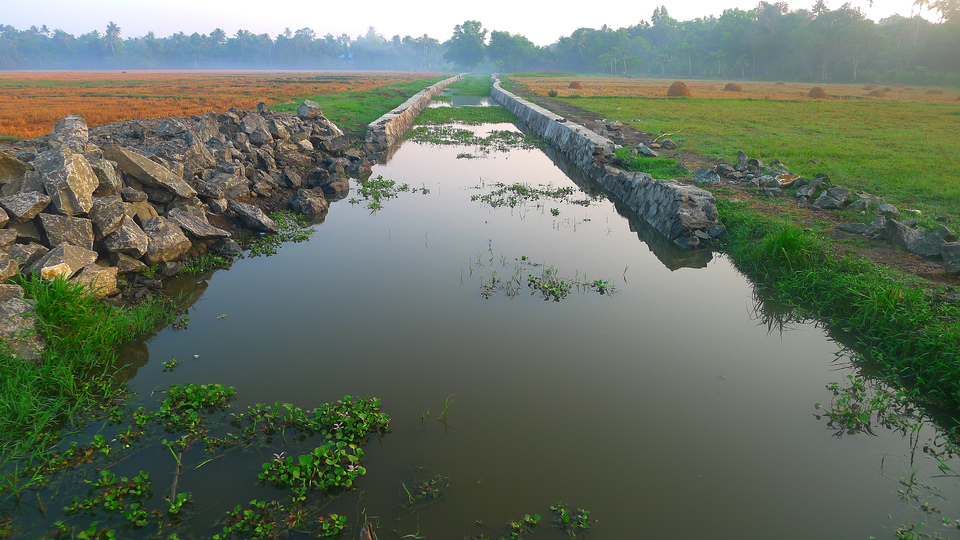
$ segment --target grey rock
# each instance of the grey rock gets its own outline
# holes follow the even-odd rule
[[[15,181],[19,181],[28,169],[28,165],[14,156],[0,150],[0,185]]]
[[[249,183],[246,178],[235,174],[214,171],[212,174],[207,174],[208,170],[204,175],[204,178],[196,181],[197,191],[200,195],[211,198],[218,199],[235,199],[243,196],[249,194]]]
[[[15,244],[10,247],[7,252],[10,258],[15,261],[20,269],[27,267],[37,261],[47,253],[49,249],[38,243],[29,243],[25,244]]]
[[[120,293],[117,281],[118,268],[114,266],[108,267],[99,266],[95,264],[84,266],[70,281],[89,287],[96,298],[105,298],[115,296]]]
[[[91,167],[100,182],[94,192],[94,196],[112,196],[118,193],[124,187],[121,176],[114,162],[104,159],[88,159]]]
[[[183,171],[182,178],[189,179],[201,175],[205,169],[214,168],[217,163],[216,159],[211,152],[209,148],[196,137],[190,137],[187,150],[183,155]]]
[[[230,232],[217,228],[210,224],[202,210],[191,211],[181,208],[175,208],[167,212],[167,218],[174,223],[198,239],[208,239],[225,238],[230,236]]]
[[[6,212],[1,207],[0,210],[0,228],[5,227],[9,221],[9,217]]]
[[[117,230],[121,225],[126,216],[126,206],[120,198],[96,198],[95,196],[92,208],[88,216],[92,222],[95,236],[101,239]]]
[[[695,183],[702,184],[715,185],[720,183],[720,177],[717,172],[709,169],[699,168],[694,172],[694,179]]]
[[[89,133],[87,124],[81,116],[76,114],[71,114],[56,122],[50,140],[58,142],[76,152],[85,152],[89,137]]]
[[[142,229],[148,238],[148,247],[144,259],[148,265],[171,261],[180,260],[189,250],[191,246],[190,240],[185,236],[178,225],[162,217],[155,217],[142,221]]]
[[[44,243],[44,236],[35,219],[26,222],[14,223],[12,225],[8,225],[8,228],[15,230],[18,236],[18,242],[25,243]]]
[[[273,220],[264,214],[262,210],[252,205],[241,203],[234,201],[230,201],[229,206],[229,210],[237,215],[246,226],[256,231],[269,232],[277,232],[278,228]]]
[[[960,242],[948,242],[941,245],[941,254],[946,267],[946,273],[949,275],[960,275]]]
[[[32,191],[8,196],[4,197],[0,197],[0,206],[8,216],[12,223],[19,223],[31,220],[49,205],[53,198],[49,196],[37,191]]]
[[[111,266],[117,268],[118,274],[123,274],[138,273],[147,269],[147,265],[137,259],[123,253],[114,252],[110,254]]]
[[[746,170],[748,164],[749,158],[742,150],[738,150],[737,157],[738,162],[736,168],[737,170],[742,171]]]
[[[129,203],[142,202],[147,201],[148,197],[146,193],[131,186],[126,186],[121,191],[122,200]]]
[[[19,270],[19,267],[17,262],[9,257],[6,253],[0,252],[0,282],[2,282],[17,274]]]
[[[69,279],[83,267],[95,263],[98,253],[84,248],[64,243],[52,249],[35,262],[25,268],[23,272],[36,274],[45,279],[60,276]]]
[[[882,216],[877,216],[872,220],[864,234],[869,236],[873,236],[882,233],[885,227],[886,219]]]
[[[197,122],[192,131],[196,137],[201,143],[206,144],[213,140],[217,142],[220,138],[219,123],[217,114],[212,112],[208,112],[201,117]],[[238,124],[240,120],[234,115],[232,115]]]
[[[672,150],[677,148],[678,146],[672,139],[666,138],[660,141],[661,147],[667,150]]]
[[[919,240],[921,234],[916,229],[912,228],[901,222],[894,219],[886,219],[884,226],[883,236],[889,241],[901,248],[909,250],[911,246]]]
[[[820,188],[824,185],[822,181],[814,180],[813,181],[805,184],[797,189],[796,193],[798,197],[810,198],[814,196],[819,188]]]
[[[21,286],[13,284],[0,284],[0,302],[16,298],[24,299],[24,291]]]
[[[12,229],[0,229],[0,250],[5,250],[14,245],[18,236],[16,230]]]
[[[878,214],[889,219],[897,219],[901,216],[898,208],[891,204],[882,204],[877,207]]]
[[[313,119],[322,116],[322,111],[318,103],[308,99],[307,99],[298,107],[297,116],[303,119]]]
[[[216,214],[224,214],[228,209],[228,205],[229,201],[224,198],[209,198],[207,201],[211,213]]]
[[[84,156],[64,147],[48,150],[40,154],[33,163],[40,175],[45,191],[52,199],[52,203],[60,213],[67,215],[85,214],[91,209],[93,193],[99,185],[99,180]]]
[[[303,184],[303,179],[301,175],[295,169],[289,168],[285,168],[283,171],[283,176],[287,187],[294,188],[300,188]]]
[[[149,240],[147,236],[137,223],[132,219],[125,219],[116,231],[104,237],[103,242],[104,247],[109,251],[115,253],[122,253],[139,260],[147,252]]]
[[[33,306],[21,298],[14,297],[0,302],[0,344],[15,358],[33,361],[38,360],[45,349],[45,345],[36,332],[36,319]]]
[[[257,113],[250,113],[245,116],[240,124],[240,128],[243,133],[246,133],[252,143],[258,146],[272,140],[272,136],[269,130],[266,122],[262,115]]]
[[[923,235],[908,247],[910,251],[922,257],[936,257],[941,256],[941,249],[944,244],[955,241],[956,237],[952,230],[944,226],[942,226],[927,234]]]
[[[643,144],[638,144],[635,148],[637,154],[647,157],[659,157],[659,154],[647,146]]]
[[[176,118],[171,117],[163,120],[156,131],[157,135],[168,137],[173,137],[184,134],[187,129],[183,122]]]
[[[305,189],[300,189],[293,197],[290,202],[290,206],[294,211],[304,215],[318,215],[327,211],[329,205],[323,195],[322,191],[319,192]]]
[[[215,254],[227,257],[236,257],[242,253],[242,249],[237,242],[229,238],[226,238],[215,241],[208,249]]]
[[[106,145],[104,149],[104,155],[109,159],[115,161],[123,172],[132,176],[147,186],[165,188],[180,197],[187,198],[196,196],[197,192],[181,178],[168,169],[141,155],[116,145]]]
[[[159,214],[154,206],[145,201],[125,204],[126,209],[125,211],[126,215],[129,220],[134,220],[142,226],[143,221],[159,216]]]
[[[869,226],[863,223],[844,223],[837,226],[837,229],[846,232],[856,234],[863,234],[868,230]]]
[[[91,220],[86,218],[58,215],[54,214],[42,213],[38,215],[38,220],[46,236],[48,245],[57,246],[64,243],[90,250],[93,250],[94,237],[93,224]]]
[[[819,196],[813,204],[816,207],[822,209],[837,209],[842,208],[850,196],[850,191],[841,187],[835,186],[830,188]]]
[[[290,138],[290,131],[288,127],[281,116],[271,116],[264,119],[265,120],[267,128],[273,138],[284,140]]]
[[[737,172],[735,168],[731,165],[726,163],[721,163],[716,166],[715,170],[718,174],[722,176],[726,176],[730,175],[735,172]]]
[[[322,141],[320,145],[323,151],[331,153],[338,153],[346,148],[350,145],[350,139],[344,135],[340,135]]]

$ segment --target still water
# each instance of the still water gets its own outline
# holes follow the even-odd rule
[[[491,192],[498,183],[556,187],[577,186],[542,150],[514,151],[467,159],[476,149],[407,143],[373,173],[427,191],[401,193],[375,212],[345,199],[334,203],[308,242],[284,245],[276,256],[243,260],[204,279],[186,330],[165,329],[141,348],[131,385],[144,402],[172,383],[220,383],[237,387],[237,406],[282,400],[307,408],[348,395],[379,397],[392,420],[391,432],[365,447],[367,473],[356,490],[333,501],[328,509],[377,522],[380,538],[416,537],[447,539],[499,534],[475,523],[499,526],[530,512],[550,520],[549,506],[559,499],[599,520],[589,534],[591,539],[662,538],[764,539],[893,538],[896,528],[924,521],[926,530],[950,537],[940,518],[960,519],[956,478],[939,479],[936,464],[902,436],[877,426],[877,434],[835,435],[813,405],[832,400],[826,385],[852,374],[833,337],[812,321],[770,327],[762,314],[776,309],[759,301],[753,285],[722,255],[676,253],[656,241],[602,196],[587,207],[547,198],[513,207],[495,207],[470,197]],[[224,511],[248,500],[283,497],[279,490],[256,485],[256,474],[269,455],[254,453],[212,463],[182,476],[179,488],[208,503],[199,512],[200,532]],[[416,475],[450,477],[445,498],[410,513],[397,514],[403,491]],[[568,282],[610,281],[612,295],[576,287],[557,303],[526,287],[527,274],[540,275],[548,267]],[[917,500],[900,498],[901,478],[914,474],[928,486],[917,492],[943,513],[923,513]],[[513,292],[484,285],[516,275],[523,284]],[[926,427],[915,437],[921,445],[936,433]],[[175,371],[163,371],[162,361],[181,359]],[[541,531],[534,538],[561,538],[560,533]],[[436,419],[448,403],[446,424]],[[517,128],[498,124],[480,130]]]

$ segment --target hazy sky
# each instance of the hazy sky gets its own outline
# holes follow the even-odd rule
[[[751,9],[759,0],[689,0],[678,3],[656,0],[645,2],[617,0],[600,4],[554,0],[484,0],[441,2],[405,2],[397,0],[283,0],[277,3],[247,0],[0,0],[0,24],[11,25],[20,30],[43,25],[78,35],[94,30],[103,32],[108,22],[114,21],[121,27],[121,38],[142,36],[152,30],[159,38],[178,32],[207,34],[218,26],[231,36],[241,29],[274,37],[288,27],[292,30],[310,26],[319,36],[346,33],[352,38],[365,33],[370,25],[385,37],[426,34],[441,41],[449,40],[454,26],[466,20],[478,20],[488,29],[522,34],[538,45],[547,45],[581,27],[598,28],[605,24],[613,28],[629,26],[650,18],[655,6],[670,4],[669,14],[676,19],[687,20],[712,14],[719,15],[727,8]],[[867,0],[850,0],[875,22],[895,13],[910,17],[913,0],[874,0],[872,8]],[[810,8],[816,0],[789,3],[791,9]],[[839,8],[844,0],[826,0],[829,8]],[[582,11],[562,6],[583,5]]]

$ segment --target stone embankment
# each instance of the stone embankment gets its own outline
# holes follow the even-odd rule
[[[261,103],[256,111],[231,110],[197,117],[126,121],[90,129],[82,118],[74,114],[58,122],[50,136],[0,146],[0,283],[20,272],[47,277],[58,276],[92,286],[101,297],[118,295],[122,284],[134,299],[161,285],[156,278],[176,274],[185,258],[209,252],[232,257],[241,252],[235,236],[277,231],[276,225],[264,211],[286,206],[302,214],[315,215],[327,212],[327,197],[342,196],[349,188],[348,176],[369,176],[373,162],[357,144],[324,116],[316,103],[306,100],[296,115],[274,112]],[[42,345],[31,336],[29,308],[18,285],[0,286],[0,343],[21,357],[36,358]],[[118,273],[130,276],[118,283]]]
[[[760,191],[765,197],[791,199],[801,207],[822,211],[853,210],[870,222],[849,222],[838,224],[837,229],[847,234],[862,235],[872,240],[884,240],[927,261],[942,264],[947,275],[960,276],[960,238],[946,224],[930,229],[922,229],[919,222],[920,212],[916,210],[901,210],[878,196],[861,191],[854,192],[841,186],[833,185],[827,174],[819,174],[810,179],[791,173],[779,160],[766,165],[758,159],[752,159],[739,150],[737,163],[720,163],[713,169],[698,169],[694,175],[695,182],[706,185],[725,185]],[[949,218],[942,216],[934,220],[940,222],[950,222]]]
[[[398,107],[387,113],[368,125],[364,146],[366,150],[372,154],[385,155],[389,149],[402,139],[407,130],[412,126],[415,119],[420,112],[427,107],[434,97],[441,93],[447,86],[462,79],[463,75],[459,74],[429,86],[411,97]]]
[[[624,171],[610,164],[615,161],[614,151],[616,147],[613,141],[521,98],[501,88],[499,81],[495,81],[492,94],[494,101],[508,109],[536,134],[549,142],[589,177],[596,181],[678,246],[688,249],[696,248],[722,235],[726,230],[719,221],[714,196],[709,192],[698,187],[672,180],[656,180],[646,173]]]

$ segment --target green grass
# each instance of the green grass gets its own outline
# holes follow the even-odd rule
[[[136,308],[121,308],[94,298],[88,288],[59,279],[45,280],[20,276],[16,280],[24,289],[25,297],[32,300],[35,306],[40,335],[46,339],[47,348],[39,362],[14,359],[4,352],[0,352],[0,470],[4,481],[0,482],[0,491],[7,491],[10,484],[8,475],[18,462],[29,460],[59,438],[59,429],[80,425],[85,417],[121,392],[121,384],[112,378],[117,369],[115,346],[136,336],[152,330],[172,319],[172,303],[160,301],[150,301]]]
[[[308,98],[319,104],[325,116],[348,134],[363,138],[370,123],[401,104],[415,93],[447,77],[437,77],[384,85],[373,90],[325,94]],[[303,99],[299,99],[294,103],[288,103],[272,106],[274,110],[295,113]]]
[[[672,158],[662,157],[653,158],[640,156],[632,153],[632,148],[618,148],[615,153],[620,161],[619,166],[625,170],[649,173],[654,179],[674,179],[681,175],[676,169],[678,162]]]
[[[759,285],[765,296],[819,320],[854,337],[863,360],[884,379],[906,390],[907,394],[924,402],[960,409],[960,366],[955,362],[960,356],[960,305],[943,300],[944,290],[930,290],[922,280],[873,263],[858,257],[836,255],[825,241],[793,224],[720,199],[718,203],[722,219],[727,227],[726,247],[735,264]]]
[[[960,124],[955,115],[960,109],[958,105],[933,103],[759,100],[749,99],[694,99],[582,97],[567,102],[651,133],[670,132],[683,142],[682,148],[708,158],[715,158],[735,163],[738,149],[765,162],[779,159],[793,172],[811,177],[817,173],[827,173],[834,184],[878,195],[903,208],[915,208],[934,216],[960,213],[960,182],[955,181],[960,170],[960,152],[956,152],[956,141],[960,139]]]
[[[0,135],[0,142],[13,141],[22,140],[22,138],[17,136],[7,135]]]
[[[501,107],[437,107],[424,109],[416,118],[415,125],[461,124],[475,125],[490,123],[514,123],[517,119],[511,112]]]
[[[488,75],[481,75],[479,76],[465,76],[459,81],[447,87],[447,91],[451,91],[461,96],[472,96],[485,97],[490,96],[493,84],[492,78]]]

